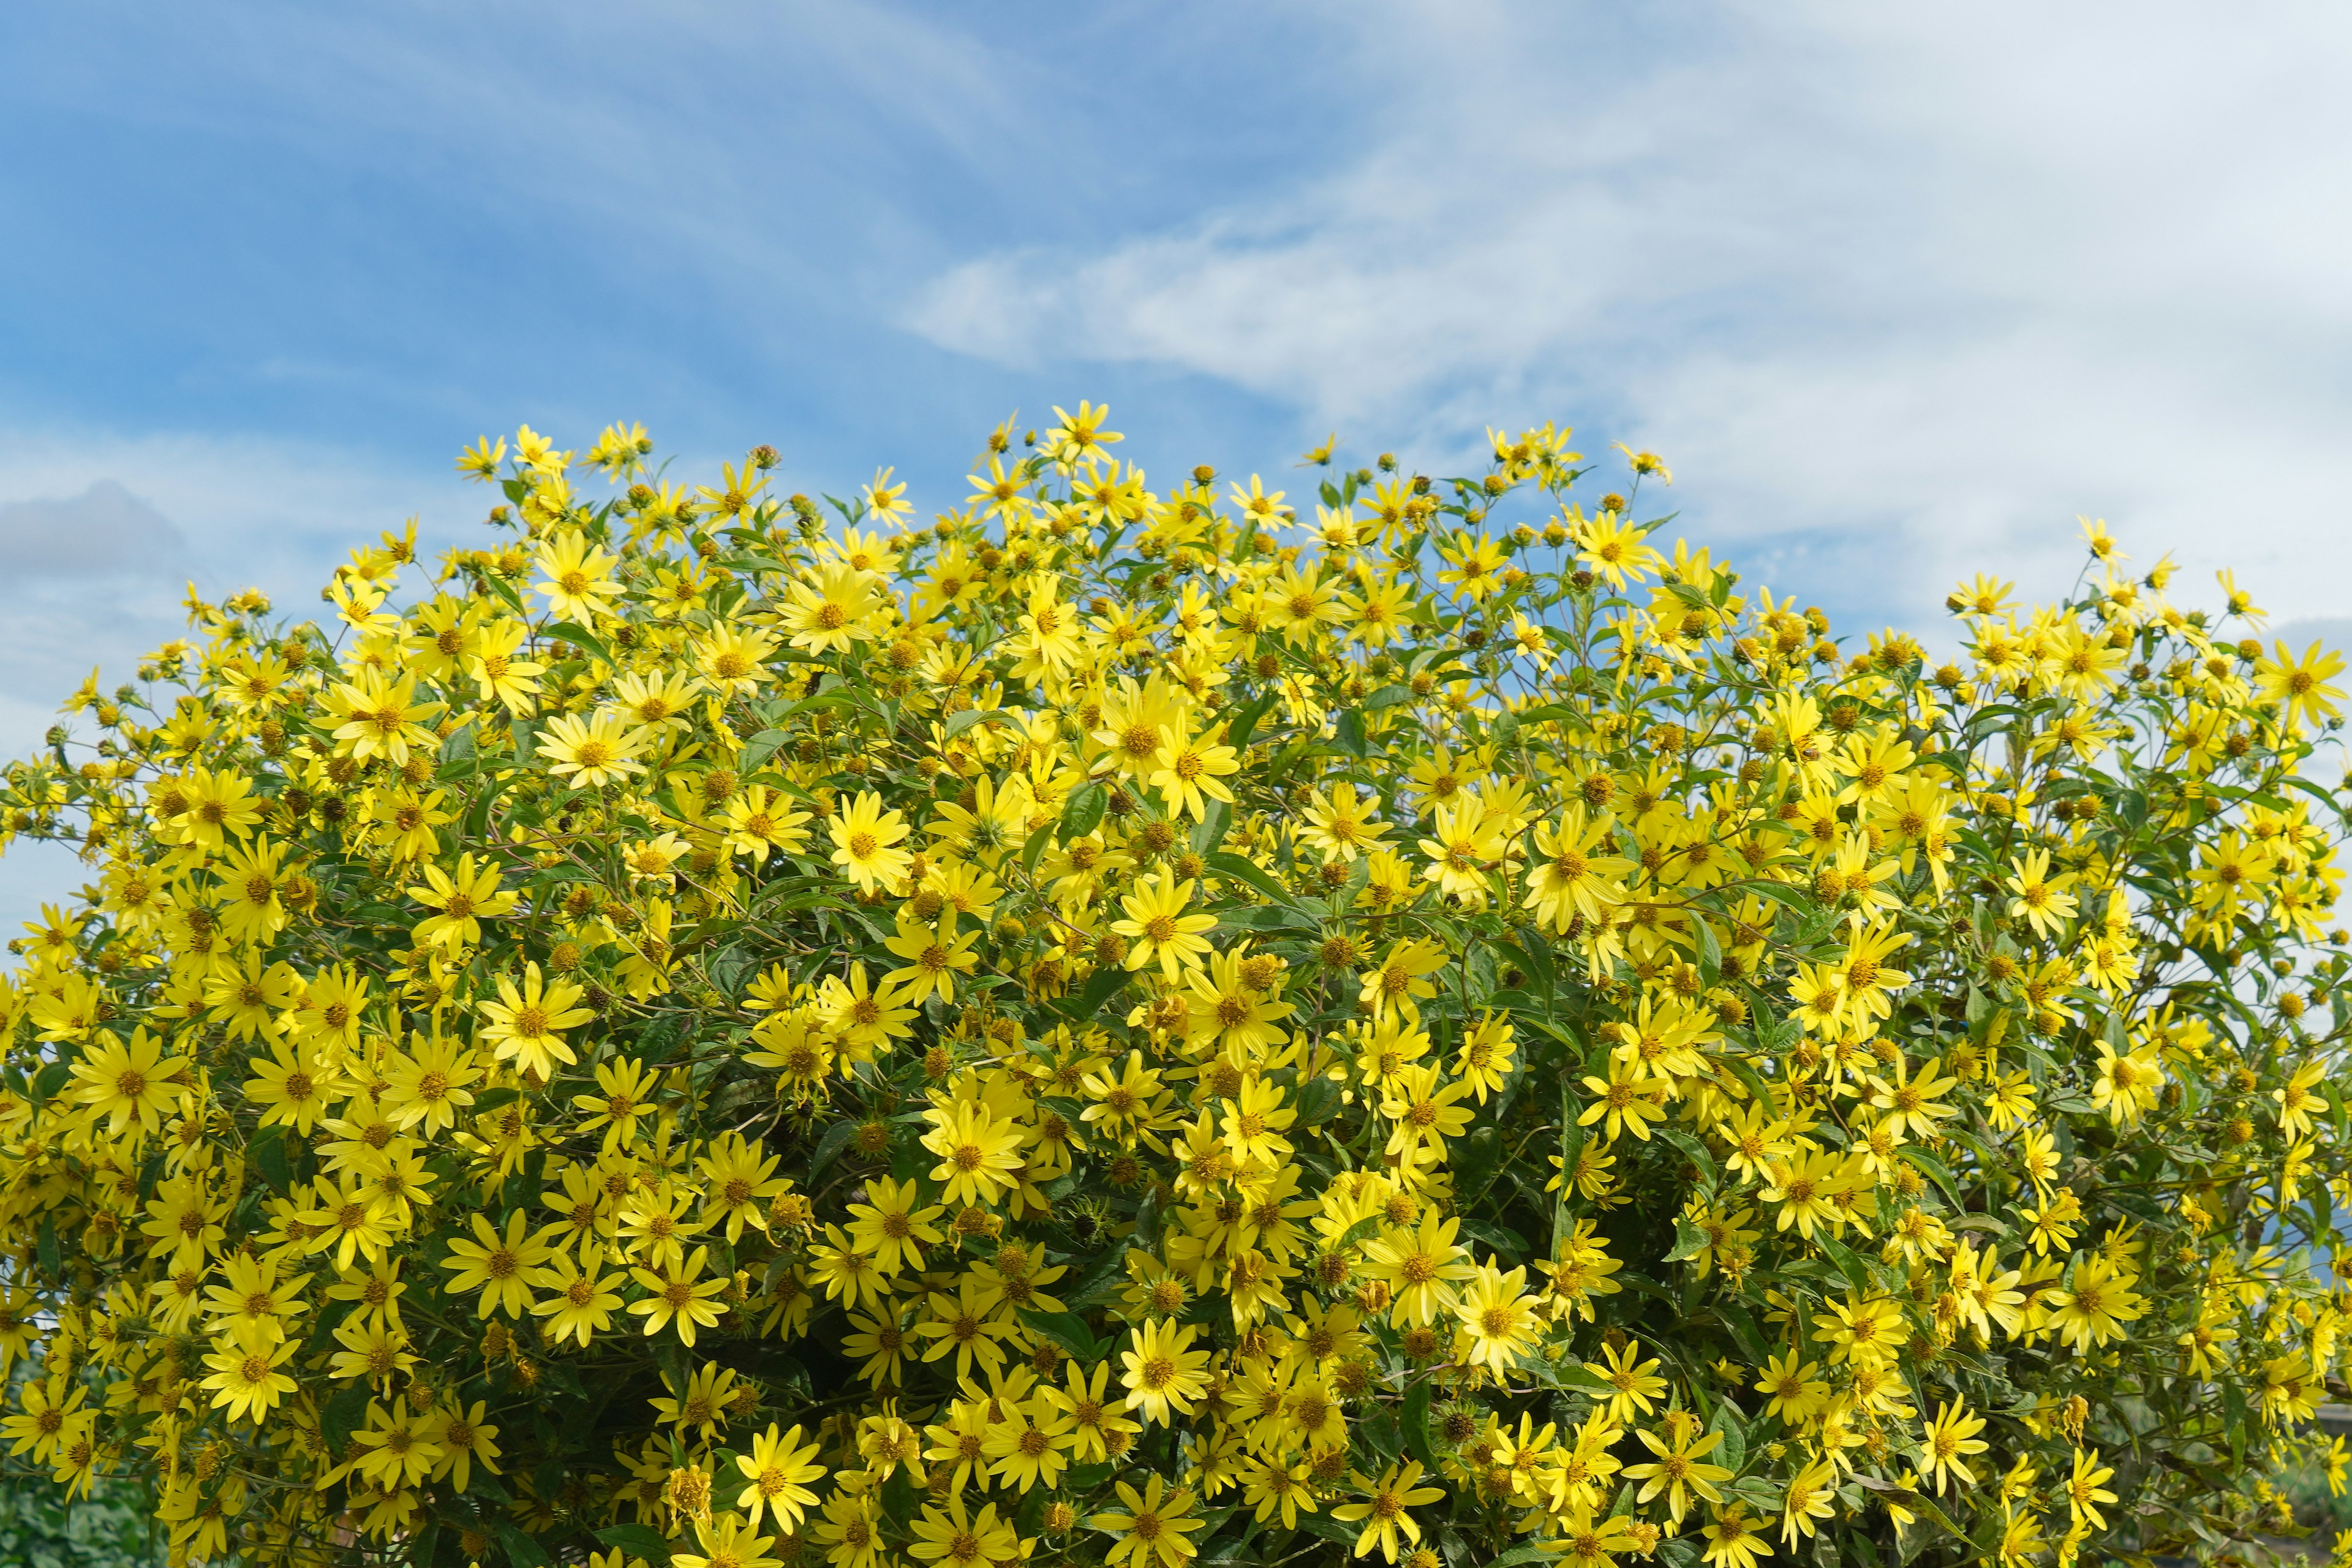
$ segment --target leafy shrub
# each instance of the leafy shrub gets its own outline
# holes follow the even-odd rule
[[[155,1500],[148,1489],[135,1480],[101,1477],[95,1479],[86,1494],[70,1498],[45,1476],[0,1480],[0,1562],[26,1568],[152,1568],[164,1563],[164,1537],[152,1517]],[[26,1394],[18,1385],[41,1373],[37,1363],[19,1359],[8,1381],[11,1404],[20,1405]]]
[[[2265,1488],[2344,1359],[2346,933],[2333,924],[2342,808],[2303,765],[2336,719],[2336,657],[2263,648],[2235,586],[2219,614],[2173,605],[2168,563],[2134,576],[2102,526],[2072,602],[2023,614],[1983,577],[1953,595],[1968,656],[1936,667],[1903,635],[1842,650],[1826,620],[1633,520],[1667,474],[1649,454],[1606,496],[1551,428],[1496,437],[1490,469],[1458,480],[1321,464],[1315,518],[1204,468],[1155,494],[1086,405],[1038,441],[992,436],[964,507],[921,527],[887,471],[839,515],[775,491],[768,449],[692,490],[649,471],[641,431],[613,428],[582,458],[526,430],[459,463],[502,491],[487,547],[446,556],[418,597],[414,529],[352,553],[323,624],[287,624],[254,592],[204,605],[129,688],[74,699],[97,736],[8,772],[8,831],[79,844],[100,880],[29,930],[5,989],[4,1359],[39,1358],[5,1428],[12,1460],[80,1489],[102,1472],[153,1475],[175,1560],[887,1564],[1440,1563],[2049,1561],[2231,1544],[2281,1522]]]

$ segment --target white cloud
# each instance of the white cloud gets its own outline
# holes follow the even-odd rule
[[[14,585],[27,578],[92,578],[167,574],[183,566],[186,542],[173,525],[147,502],[110,479],[97,480],[75,497],[25,500],[0,503],[0,582]]]
[[[126,437],[90,430],[0,430],[0,616],[9,630],[0,640],[0,758],[27,755],[58,720],[58,706],[96,667],[107,689],[131,680],[144,654],[186,630],[181,596],[190,577],[209,596],[251,584],[267,590],[284,614],[314,614],[317,591],[347,548],[422,513],[425,541],[455,539],[458,504],[472,500],[437,470],[404,472],[338,450],[283,442],[173,435]],[[90,877],[65,850],[20,843],[0,863],[0,937]]]
[[[935,280],[909,307],[909,324],[941,345],[1010,364],[1082,360],[1156,363],[1222,378],[1379,445],[1458,452],[1484,423],[1577,416],[1589,440],[1624,437],[1673,459],[1686,528],[1814,574],[1780,584],[1920,626],[1962,572],[1989,569],[2047,595],[2077,570],[2075,514],[2105,516],[2143,563],[2169,549],[2197,575],[2229,563],[2282,616],[2338,613],[2352,570],[2352,452],[2340,440],[2352,401],[2339,371],[2352,330],[2352,216],[2333,195],[2352,182],[2352,100],[2339,88],[2352,12],[2312,5],[2267,8],[2262,26],[2210,7],[1725,5],[1706,12],[1430,4],[1356,11],[1335,68],[1360,76],[1366,149],[1357,163],[1253,210],[1218,210],[1087,253],[1033,250],[978,256]]]
[[[252,584],[278,595],[313,595],[346,548],[415,517],[450,538],[468,494],[448,479],[445,458],[402,468],[342,447],[279,439],[172,433],[128,435],[89,428],[0,428],[0,520],[49,505],[60,495],[124,495],[151,517],[147,526],[183,539],[187,561],[159,561],[152,570],[178,584],[189,562],[199,588],[214,594]]]

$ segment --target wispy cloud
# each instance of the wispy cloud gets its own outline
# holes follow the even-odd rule
[[[1220,378],[1385,445],[1413,437],[1465,447],[1481,421],[1576,415],[1675,458],[1688,526],[1769,554],[1805,554],[1822,596],[1872,616],[1929,622],[1950,574],[1985,567],[2052,593],[2076,570],[2074,513],[2105,515],[2144,561],[2169,549],[2196,570],[2234,562],[2287,615],[2339,610],[2352,570],[2352,449],[2344,446],[2352,216],[2327,195],[2352,183],[2352,109],[2334,69],[2352,40],[2352,14],[2324,6],[2280,7],[2257,29],[2208,8],[2160,5],[1937,9],[1744,5],[1612,21],[1600,7],[1368,6],[1349,33],[1368,139],[1360,159],[1273,200],[1223,205],[1099,247],[1008,247],[949,268],[912,300],[909,323],[945,347],[1009,364],[1150,363]]]
[[[186,542],[176,527],[148,503],[111,479],[97,479],[78,496],[26,500],[0,503],[0,583],[15,585],[27,579],[137,577],[167,574],[184,567]]]
[[[141,659],[161,643],[185,632],[182,598],[188,583],[211,597],[244,586],[260,586],[289,613],[315,604],[317,592],[346,548],[419,517],[423,539],[444,544],[457,540],[469,497],[434,468],[405,469],[377,463],[362,454],[298,442],[173,436],[128,437],[82,430],[0,430],[0,612],[10,630],[0,641],[0,755],[21,754],[56,721],[56,706],[97,667],[109,688],[131,679]]]

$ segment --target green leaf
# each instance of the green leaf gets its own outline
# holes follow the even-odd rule
[[[656,1564],[667,1563],[671,1552],[668,1542],[658,1531],[643,1523],[623,1523],[596,1531],[596,1538],[607,1547],[615,1548]]]
[[[443,770],[456,764],[472,761],[477,756],[477,742],[476,725],[468,719],[443,741],[437,756]]]
[[[531,613],[512,585],[505,581],[503,577],[495,572],[484,573],[483,580],[489,590],[510,607],[520,616],[528,620]]]
[[[1505,952],[1516,955],[1530,977],[1535,980],[1548,1004],[1554,998],[1556,983],[1548,943],[1540,931],[1521,931],[1514,942],[1496,944]]]
[[[1060,1292],[1060,1298],[1074,1308],[1088,1306],[1107,1301],[1118,1293],[1127,1279],[1126,1264],[1128,1247],[1114,1246],[1107,1251],[1102,1260],[1076,1289]]]
[[[1016,1310],[1019,1319],[1034,1331],[1076,1359],[1083,1366],[1090,1365],[1105,1357],[1108,1347],[1098,1345],[1082,1317],[1072,1311],[1049,1312],[1029,1308],[1021,1308]]]
[[[1243,882],[1280,905],[1296,908],[1296,901],[1292,894],[1260,868],[1239,855],[1223,851],[1206,856],[1206,864],[1210,869],[1230,879]]]
[[[843,1119],[827,1130],[813,1154],[807,1180],[811,1183],[839,1155],[855,1136],[861,1123],[857,1119]]]
[[[786,731],[780,729],[766,729],[756,733],[745,744],[740,757],[740,772],[745,774],[756,773],[790,737]]]
[[[1906,1144],[1898,1146],[1897,1152],[1900,1156],[1927,1177],[1939,1188],[1958,1210],[1965,1207],[1953,1175],[1942,1161],[1926,1151],[1916,1146]]]
[[[1055,835],[1056,824],[1050,821],[1031,834],[1023,847],[1020,858],[1024,871],[1034,878],[1035,867],[1045,849]]]
[[[1110,966],[1098,970],[1089,980],[1086,989],[1075,1001],[1066,996],[1058,1006],[1065,1016],[1076,1019],[1093,1019],[1127,984],[1130,977],[1129,972],[1119,966]]]
[[[1721,949],[1710,922],[1703,919],[1696,919],[1693,922],[1696,928],[1697,966],[1703,987],[1712,988],[1719,979],[1722,959]]]
[[[1319,1076],[1299,1086],[1296,1098],[1298,1123],[1303,1126],[1310,1126],[1326,1120],[1338,1110],[1340,1101],[1341,1087],[1327,1078]]]
[[[256,1166],[276,1192],[282,1195],[289,1192],[292,1183],[292,1172],[285,1143],[285,1129],[281,1126],[273,1126],[260,1131],[247,1147]]]
[[[1851,1248],[1823,1230],[1814,1237],[1814,1243],[1844,1277],[1857,1294],[1867,1296],[1871,1289],[1867,1267]]]
[[[1326,1514],[1301,1514],[1298,1523],[1299,1529],[1320,1538],[1351,1547],[1363,1531],[1332,1519]]]
[[[1465,1216],[1458,1219],[1459,1233],[1481,1243],[1491,1250],[1507,1255],[1515,1261],[1529,1253],[1529,1244],[1516,1232],[1507,1227],[1486,1221]]]
[[[910,1473],[904,1466],[895,1469],[881,1489],[882,1512],[886,1518],[910,1522],[918,1510]]]
[[[1485,1564],[1485,1568],[1517,1568],[1517,1564],[1535,1563],[1557,1563],[1559,1559],[1558,1551],[1549,1546],[1533,1545],[1514,1548],[1500,1554]]]
[[[1466,1207],[1485,1191],[1503,1156],[1503,1141],[1499,1129],[1492,1125],[1475,1126],[1452,1143],[1448,1155],[1454,1173],[1454,1189]]]
[[[1773,1097],[1765,1082],[1753,1067],[1743,1058],[1734,1055],[1709,1056],[1705,1058],[1710,1066],[1721,1068],[1738,1080],[1757,1103],[1767,1106],[1773,1104]]]
[[[1662,1260],[1667,1262],[1679,1262],[1694,1257],[1709,1247],[1710,1239],[1706,1232],[1686,1219],[1678,1216],[1675,1221],[1677,1237],[1675,1246]]]
[[[608,666],[616,663],[606,646],[585,628],[573,622],[564,621],[551,624],[541,628],[541,636],[556,637],[593,653]]]
[[[1681,1152],[1689,1159],[1709,1188],[1715,1187],[1718,1180],[1715,1162],[1703,1144],[1694,1135],[1676,1128],[1660,1127],[1654,1130],[1653,1136],[1663,1140]]]
[[[1204,856],[1217,850],[1231,825],[1232,806],[1222,800],[1210,803],[1206,816],[1196,825],[1192,837],[1194,851]]]
[[[1336,740],[1340,747],[1360,760],[1368,758],[1368,747],[1360,714],[1353,710],[1344,710],[1338,715],[1335,724]]]
[[[1603,1398],[1613,1398],[1619,1392],[1612,1382],[1592,1372],[1579,1363],[1564,1362],[1548,1364],[1548,1376],[1559,1386]]]
[[[42,1102],[52,1100],[67,1086],[71,1077],[70,1062],[59,1060],[47,1064],[33,1078],[32,1095]]]
[[[1156,1250],[1160,1245],[1160,1194],[1158,1188],[1147,1193],[1138,1207],[1131,1238],[1135,1244],[1148,1250]]]
[[[522,1531],[510,1524],[501,1521],[495,1525],[496,1533],[512,1568],[552,1568],[552,1561],[536,1537]]]
[[[1717,1308],[1717,1314],[1731,1331],[1747,1360],[1753,1365],[1760,1367],[1769,1359],[1767,1342],[1753,1317],[1744,1306],[1737,1302],[1726,1300],[1719,1302]]]
[[[654,1342],[652,1349],[655,1361],[664,1381],[672,1393],[681,1394],[690,1386],[693,1374],[693,1357],[688,1347],[670,1335],[665,1334]]]
[[[338,1391],[320,1411],[321,1436],[331,1455],[340,1456],[349,1446],[352,1434],[364,1425],[372,1394],[369,1386],[363,1381]]]
[[[1278,690],[1268,690],[1244,708],[1231,722],[1227,730],[1224,742],[1239,752],[1246,748],[1260,719],[1278,700]]]
[[[1744,1467],[1746,1453],[1746,1429],[1738,1411],[1727,1399],[1718,1403],[1710,1427],[1711,1431],[1721,1435],[1722,1440],[1711,1460],[1738,1474]]]
[[[1108,794],[1100,784],[1089,783],[1081,785],[1070,795],[1061,817],[1060,833],[1065,841],[1082,837],[1094,831],[1100,822],[1107,805]]]
[[[952,738],[982,722],[1008,723],[1010,718],[1003,710],[993,709],[971,709],[950,716],[944,727],[945,736]]]
[[[1431,1388],[1429,1381],[1417,1381],[1407,1392],[1402,1412],[1402,1435],[1407,1451],[1433,1473],[1438,1468],[1428,1425]]]

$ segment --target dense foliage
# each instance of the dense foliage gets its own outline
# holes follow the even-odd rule
[[[2239,1544],[2280,1522],[2265,1484],[2346,1361],[2346,933],[2335,926],[2342,799],[2305,765],[2338,712],[2334,655],[2263,647],[2247,597],[2183,609],[2096,524],[2073,602],[2023,612],[1986,578],[1953,595],[1967,656],[1936,666],[1902,635],[1840,648],[1826,621],[1635,518],[1669,476],[1645,453],[1610,495],[1551,428],[1496,437],[1486,473],[1439,481],[1317,454],[1315,515],[1202,468],[1155,493],[1087,405],[1039,438],[994,434],[962,506],[923,526],[887,472],[836,512],[778,493],[766,448],[698,489],[667,481],[635,428],[575,457],[526,429],[459,462],[503,492],[486,544],[423,566],[412,526],[338,570],[324,625],[286,623],[254,592],[206,605],[129,687],[78,694],[80,734],[6,774],[7,832],[79,844],[98,880],[16,943],[0,1113],[0,1361],[36,1363],[0,1431],[17,1475],[152,1474],[175,1561],[926,1564],[1265,1563],[2044,1563]]]
[[[167,1536],[152,1516],[156,1500],[152,1490],[137,1480],[101,1476],[71,1497],[44,1476],[0,1479],[0,1562],[20,1568],[160,1568],[165,1562]],[[18,1357],[5,1383],[12,1407],[20,1407],[26,1395],[20,1384],[43,1375],[37,1360]]]

